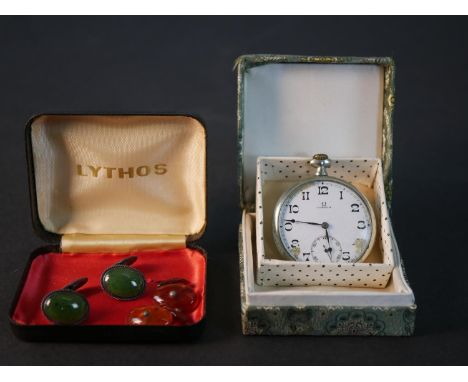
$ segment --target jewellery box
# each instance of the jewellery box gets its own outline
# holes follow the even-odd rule
[[[49,244],[32,252],[11,308],[10,321],[14,333],[21,338],[29,340],[128,341],[187,340],[199,334],[205,321],[206,252],[193,244],[203,233],[206,223],[206,141],[204,125],[197,119],[186,115],[41,115],[33,118],[27,125],[26,136],[33,223],[36,233]],[[126,324],[128,315],[133,308],[154,304],[152,291],[156,282],[180,277],[191,282],[202,301],[184,323],[167,326],[134,326]],[[41,310],[41,301],[48,292],[56,290],[81,277],[88,277],[88,283],[78,291],[88,299],[90,309],[88,318],[81,324],[72,326],[54,325],[47,320]],[[144,294],[136,300],[124,301],[114,299],[101,290],[100,278],[105,269],[130,255],[138,257],[132,266],[144,274],[147,286]]]
[[[392,193],[392,117],[394,105],[394,62],[390,58],[324,57],[265,55],[246,55],[237,59],[238,81],[238,123],[240,198],[243,211],[239,234],[242,322],[243,333],[249,335],[372,335],[405,336],[413,334],[416,309],[414,296],[407,280],[392,228],[389,212]],[[346,264],[324,264],[287,261],[278,254],[272,236],[272,211],[283,192],[298,182],[315,176],[308,162],[316,153],[327,153],[331,162],[329,175],[350,182],[368,197],[376,214],[377,236],[373,252],[364,263]]]

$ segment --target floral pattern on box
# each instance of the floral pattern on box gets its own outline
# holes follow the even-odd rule
[[[243,332],[247,335],[319,335],[342,336],[409,336],[413,334],[414,329],[415,307],[387,307],[383,308],[367,307],[309,307],[249,307],[242,310]]]

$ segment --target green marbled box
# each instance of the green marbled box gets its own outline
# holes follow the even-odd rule
[[[357,335],[406,336],[413,335],[416,309],[413,293],[409,285],[393,232],[395,267],[388,287],[377,291],[367,288],[295,287],[261,287],[255,283],[255,164],[257,156],[312,156],[315,152],[326,152],[332,156],[363,157],[379,157],[382,161],[386,199],[390,207],[392,196],[392,116],[395,103],[394,86],[395,66],[393,60],[387,57],[332,57],[271,55],[262,54],[241,56],[236,62],[238,81],[238,162],[241,206],[243,213],[239,234],[242,322],[243,333],[247,335]]]

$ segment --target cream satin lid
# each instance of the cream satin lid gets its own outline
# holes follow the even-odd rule
[[[122,234],[131,235],[183,235],[193,239],[200,235],[205,227],[206,211],[206,142],[204,126],[194,117],[173,115],[162,116],[144,115],[117,116],[75,115],[44,115],[34,118],[30,125],[30,143],[37,216],[44,230],[52,233],[64,235],[77,234],[104,235]]]
[[[331,157],[361,157],[382,158],[385,167],[391,167],[391,115],[393,108],[393,61],[389,58],[323,57],[302,56],[252,55],[240,57],[237,62],[238,72],[238,104],[239,154],[242,204],[250,208],[255,202],[256,159],[260,156],[280,156],[305,157],[324,152]]]

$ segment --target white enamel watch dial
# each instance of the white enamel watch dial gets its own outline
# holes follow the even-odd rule
[[[307,261],[324,263],[339,262],[351,263],[364,261],[372,249],[376,233],[374,213],[367,199],[352,185],[339,179],[327,176],[326,167],[331,166],[326,154],[317,154],[311,162],[317,169],[316,176],[295,186],[282,195],[275,208],[273,227],[274,238],[280,252],[290,259],[298,261]]]

